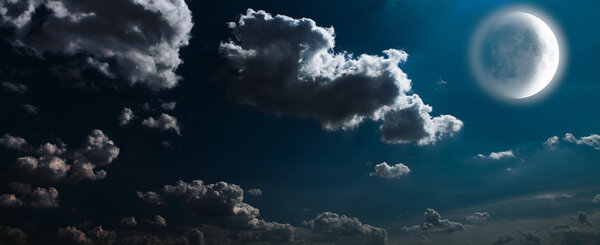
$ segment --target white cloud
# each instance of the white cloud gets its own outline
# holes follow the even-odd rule
[[[408,167],[401,163],[399,163],[393,166],[388,165],[385,161],[381,163],[376,165],[374,169],[375,169],[375,172],[370,173],[370,176],[375,176],[383,178],[396,178],[401,176],[408,175],[411,171]]]
[[[163,204],[162,198],[161,197],[159,193],[153,192],[152,191],[142,192],[138,191],[136,194],[138,199],[143,202],[149,204],[158,206]]]
[[[442,219],[441,215],[437,212],[431,208],[427,208],[424,214],[426,222],[422,225],[417,225],[402,227],[402,230],[407,232],[426,231],[442,231],[448,233],[465,230],[465,227],[460,223],[451,221],[447,219]]]
[[[508,151],[495,152],[491,152],[491,153],[487,155],[479,154],[475,157],[480,158],[488,159],[497,160],[509,158],[515,158],[514,152],[511,150],[506,150]]]
[[[160,117],[156,119],[152,117],[150,117],[142,121],[142,126],[143,125],[149,128],[157,128],[161,130],[162,131],[173,131],[179,135],[181,135],[180,128],[178,123],[177,118],[176,118],[165,113],[163,113]]]
[[[363,224],[359,219],[330,212],[325,212],[320,214],[312,220],[304,221],[301,223],[312,231],[329,235],[335,237],[354,237],[354,239],[359,239],[363,237],[371,241],[367,244],[386,244],[387,238],[387,232],[385,229],[372,226],[367,224]]]
[[[475,212],[471,215],[466,217],[466,219],[468,222],[475,223],[480,223],[486,221],[490,218],[490,216],[488,212]]]
[[[253,188],[246,190],[247,193],[253,196],[261,196],[262,194],[262,190],[257,188]]]
[[[540,199],[552,200],[569,198],[573,197],[573,195],[566,193],[549,193],[545,194],[542,194],[534,196],[535,198]]]
[[[18,194],[4,194],[0,195],[0,206],[5,208],[10,207],[20,207],[43,208],[55,208],[59,206],[58,191],[53,187],[44,188],[40,187],[34,189],[27,185],[19,184],[18,187],[13,187],[14,191]]]
[[[121,112],[121,113],[118,118],[119,124],[119,125],[124,126],[129,124],[131,120],[133,120],[135,117],[132,110],[129,108],[125,107]]]
[[[407,61],[408,55],[403,51],[392,49],[383,51],[385,56],[368,55],[364,54],[355,56],[346,52],[334,53],[335,35],[333,28],[318,27],[313,20],[306,18],[296,19],[282,15],[273,16],[265,11],[255,11],[249,8],[247,13],[242,15],[237,23],[228,23],[235,37],[233,41],[221,42],[220,53],[229,61],[232,68],[238,71],[238,77],[233,80],[230,87],[232,96],[241,103],[255,106],[264,112],[277,115],[286,114],[317,119],[326,130],[342,130],[355,128],[365,120],[384,121],[380,131],[383,141],[393,144],[416,142],[420,145],[433,144],[445,135],[451,135],[461,130],[463,122],[450,115],[434,117],[430,115],[431,107],[423,103],[419,96],[411,92],[411,82],[397,64]]]
[[[557,136],[553,136],[549,138],[542,144],[549,149],[556,149],[556,147],[560,142],[560,138]]]
[[[595,149],[596,150],[600,150],[600,135],[596,134],[591,134],[591,135],[579,138],[579,139],[572,134],[570,133],[566,133],[563,139],[568,142],[577,144],[578,145],[586,145],[591,147]]]
[[[27,145],[27,141],[23,138],[6,134],[5,133],[1,139],[0,137],[0,146],[2,146],[11,149],[21,150],[25,150],[25,149]]]

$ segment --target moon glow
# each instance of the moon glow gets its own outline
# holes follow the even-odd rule
[[[522,99],[535,95],[544,89],[552,80],[557,72],[559,64],[559,46],[556,36],[548,25],[539,18],[529,13],[517,11],[493,17],[484,23],[476,34],[471,47],[471,64],[476,78],[486,90],[496,95],[513,99]]]

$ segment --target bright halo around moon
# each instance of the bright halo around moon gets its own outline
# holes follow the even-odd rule
[[[560,56],[559,44],[556,36],[548,24],[534,15],[523,11],[512,11],[492,16],[480,26],[471,44],[471,51],[470,58],[475,77],[487,91],[504,98],[517,99],[524,99],[537,94],[551,83],[559,68]]]

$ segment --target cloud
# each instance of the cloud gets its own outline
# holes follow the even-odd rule
[[[262,190],[257,188],[254,188],[246,190],[247,193],[253,196],[261,196],[262,194]]]
[[[161,227],[167,227],[167,225],[166,221],[162,216],[158,215],[154,215],[152,220],[146,220],[146,224],[147,223],[154,226]]]
[[[119,124],[120,126],[124,126],[129,124],[131,120],[133,120],[135,117],[132,110],[129,108],[125,107],[121,112],[121,113],[118,118]]]
[[[494,245],[507,244],[512,242],[516,240],[515,239],[512,235],[508,234],[503,234],[505,235],[499,235],[494,238],[493,243]]]
[[[375,172],[370,173],[370,176],[375,176],[383,178],[396,178],[401,176],[408,175],[411,171],[408,167],[401,163],[399,163],[393,166],[388,165],[385,161],[381,163],[376,165],[374,169],[375,169]]]
[[[349,217],[330,212],[325,212],[320,214],[313,219],[307,221],[303,221],[302,224],[312,231],[329,235],[335,237],[349,237],[366,238],[371,241],[367,244],[385,244],[387,239],[387,231],[384,229],[361,223],[357,218]]]
[[[77,152],[79,155],[84,157],[84,159],[96,165],[102,166],[110,164],[119,155],[120,149],[115,145],[113,141],[108,138],[101,130],[95,129],[87,138],[87,139],[84,143],[83,148]]]
[[[402,230],[407,232],[424,231],[431,231],[451,233],[457,231],[461,231],[466,228],[460,223],[451,221],[447,219],[442,219],[441,215],[437,212],[431,208],[427,208],[424,214],[426,222],[422,225],[417,225],[402,227]]]
[[[142,126],[143,125],[149,128],[157,128],[162,131],[173,131],[179,135],[181,135],[180,130],[179,124],[178,123],[177,118],[176,118],[165,113],[162,113],[159,118],[155,119],[152,117],[150,117],[142,121]]]
[[[560,142],[560,138],[557,136],[553,136],[549,138],[542,144],[547,148],[550,149],[556,149],[556,147]]]
[[[162,199],[159,193],[153,192],[152,191],[142,192],[138,191],[136,194],[138,199],[143,202],[149,204],[157,206],[162,205],[163,203]]]
[[[2,138],[0,138],[0,146],[2,146],[10,149],[21,150],[25,150],[27,146],[27,142],[24,138],[13,136],[8,134],[4,134]]]
[[[523,232],[521,233],[522,237],[520,240],[520,244],[525,245],[537,245],[542,244],[542,238],[532,232],[530,232],[526,231],[528,232]]]
[[[179,56],[179,50],[188,44],[192,23],[191,12],[184,0],[160,0],[148,1],[126,0],[108,0],[83,4],[76,0],[60,0],[40,1],[36,0],[18,1],[2,0],[0,4],[0,22],[15,29],[15,34],[11,39],[15,46],[26,48],[40,56],[47,54],[57,54],[69,57],[84,57],[81,69],[92,67],[109,77],[119,76],[133,84],[142,84],[155,89],[173,88],[178,82],[179,78],[174,72],[182,62]],[[43,8],[49,10],[48,14],[41,16],[37,19],[33,19],[33,13]],[[45,28],[35,28],[41,23]]]
[[[33,115],[38,114],[39,110],[39,108],[33,105],[29,104],[25,104],[21,106],[25,111],[28,114]]]
[[[60,206],[59,204],[58,197],[59,195],[57,190],[53,187],[44,188],[40,187],[34,189],[27,185],[19,185],[18,189],[13,187],[18,193],[19,197],[14,194],[4,194],[0,195],[0,207],[6,208],[21,207],[44,208],[55,208]]]
[[[290,241],[293,240],[295,228],[288,224],[282,224],[274,222],[268,222],[262,219],[259,219],[260,213],[258,209],[244,202],[243,193],[243,189],[237,185],[221,182],[206,185],[200,180],[195,180],[189,183],[180,180],[174,185],[165,185],[163,191],[165,194],[177,197],[182,201],[185,207],[199,217],[210,218],[214,220],[220,226],[240,232],[247,239],[264,239]]]
[[[176,104],[178,103],[174,102],[163,102],[165,103],[161,103],[161,108],[164,110],[174,110],[176,108]]]
[[[591,147],[595,149],[596,150],[600,150],[600,135],[596,134],[594,134],[587,136],[579,138],[579,139],[572,134],[567,132],[563,138],[563,139],[568,142],[577,144],[578,145],[586,145]]]
[[[9,226],[0,226],[0,244],[10,244],[21,245],[28,244],[27,241],[27,235],[21,229],[17,228],[13,228]]]
[[[117,235],[116,233],[117,232],[104,230],[102,226],[97,226],[92,229],[92,230],[88,231],[89,238],[95,241],[99,244],[113,244],[115,240]]]
[[[597,194],[592,200],[593,203],[596,204],[600,204],[600,194]]]
[[[57,234],[59,238],[60,239],[66,242],[68,242],[80,244],[90,244],[92,243],[91,239],[88,238],[83,231],[80,230],[75,227],[69,226],[59,228]]]
[[[130,217],[126,217],[121,219],[119,223],[121,225],[127,227],[133,227],[137,226],[138,223],[134,216]]]
[[[20,83],[4,82],[1,83],[1,84],[4,89],[6,90],[20,94],[24,94],[25,93],[29,90],[28,86],[25,85]]]
[[[474,214],[466,217],[466,219],[468,222],[475,223],[480,223],[486,221],[490,218],[490,216],[488,212],[475,212]]]
[[[423,103],[419,96],[411,92],[411,82],[403,71],[398,67],[399,63],[406,61],[408,55],[403,51],[392,49],[383,51],[385,56],[368,55],[364,54],[356,56],[344,52],[334,53],[335,35],[333,28],[318,27],[313,20],[307,18],[297,19],[281,15],[273,16],[266,12],[249,9],[242,15],[237,23],[228,23],[236,39],[221,43],[219,52],[228,60],[231,67],[237,71],[237,77],[231,82],[230,93],[240,103],[255,106],[265,113],[280,115],[288,114],[298,117],[308,117],[316,119],[327,130],[353,129],[367,119],[379,121],[384,120],[380,130],[383,141],[393,144],[415,142],[421,145],[432,144],[445,135],[451,135],[462,128],[462,122],[454,117],[447,115],[436,117],[430,117],[431,107]]]
[[[577,216],[575,219],[577,221],[581,223],[586,225],[593,226],[588,217],[587,213],[582,211],[578,211]]]
[[[514,152],[511,150],[506,150],[508,151],[496,152],[492,152],[488,155],[479,154],[475,157],[479,158],[495,160],[497,160],[509,158],[515,158]]]
[[[534,196],[534,198],[541,199],[552,200],[569,198],[573,197],[573,195],[566,193],[549,193],[545,194],[542,194]]]

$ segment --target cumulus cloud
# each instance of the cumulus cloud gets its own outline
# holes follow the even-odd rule
[[[600,135],[596,134],[591,134],[591,135],[579,138],[570,133],[566,133],[564,137],[563,138],[565,141],[579,145],[586,145],[591,147],[595,149],[596,150],[600,150]]]
[[[149,204],[157,206],[162,205],[163,203],[162,199],[159,193],[153,192],[152,191],[142,192],[138,191],[136,194],[138,199],[143,202]]]
[[[147,219],[146,222],[147,223],[154,226],[161,227],[165,227],[167,226],[166,219],[159,215],[155,215],[154,214],[153,219]]]
[[[81,244],[85,243],[89,244],[93,241],[86,236],[84,232],[80,230],[75,227],[69,226],[65,227],[63,227],[59,228],[57,235],[62,241]]]
[[[163,102],[165,103],[161,103],[161,108],[164,110],[174,110],[176,108],[176,104],[178,103],[174,102]]]
[[[549,138],[542,144],[547,148],[550,149],[556,149],[556,147],[560,142],[560,138],[557,136],[553,136]]]
[[[512,242],[516,240],[515,239],[512,235],[508,234],[503,234],[505,235],[499,235],[494,238],[493,243],[494,245],[507,244]]]
[[[104,230],[102,226],[97,226],[92,229],[92,230],[88,231],[88,236],[97,243],[100,244],[113,244],[115,240],[117,235],[116,233],[117,232]]]
[[[593,203],[596,204],[600,204],[600,194],[597,194],[592,200]]]
[[[28,244],[27,241],[27,235],[21,229],[17,228],[13,228],[9,226],[0,226],[0,244],[10,244],[21,245]]]
[[[385,161],[381,163],[376,165],[374,169],[375,169],[375,172],[370,173],[370,176],[375,176],[383,178],[396,178],[401,176],[408,175],[411,171],[408,167],[401,163],[396,164],[393,166],[388,165]]]
[[[180,198],[183,202],[184,206],[196,215],[200,217],[211,218],[220,226],[237,231],[241,231],[245,238],[279,240],[289,241],[293,239],[295,228],[288,224],[282,224],[274,222],[268,222],[262,219],[259,219],[260,213],[258,209],[244,202],[243,189],[237,185],[221,182],[206,185],[200,180],[195,180],[189,183],[180,180],[174,185],[165,185],[162,191],[166,194]]]
[[[133,111],[129,108],[125,107],[121,112],[121,113],[118,118],[119,124],[120,126],[124,126],[129,124],[131,120],[133,120],[135,116],[134,117]]]
[[[480,158],[486,159],[497,160],[510,158],[514,158],[515,156],[513,151],[512,150],[508,150],[506,151],[496,152],[492,152],[489,154],[487,155],[479,154],[475,157]]]
[[[133,227],[137,226],[138,223],[134,216],[130,217],[126,217],[121,219],[119,223],[121,225],[127,227]]]
[[[521,233],[522,237],[520,240],[520,244],[525,245],[537,245],[542,244],[542,240],[540,236],[537,235],[532,232],[526,231],[528,232],[523,232]]]
[[[261,196],[262,194],[262,190],[257,188],[254,188],[250,189],[246,190],[246,191],[249,195],[256,196]]]
[[[325,234],[336,237],[346,237],[367,238],[370,242],[367,244],[385,244],[387,239],[387,231],[384,229],[361,223],[357,218],[349,217],[330,212],[325,212],[320,214],[313,219],[307,221],[303,221],[302,224],[312,231]]]
[[[469,222],[474,223],[478,223],[486,221],[490,218],[490,216],[488,212],[474,212],[474,214],[466,217],[466,220]]]
[[[160,117],[156,119],[152,117],[150,117],[142,121],[142,126],[143,125],[149,128],[156,128],[162,131],[173,131],[179,135],[181,135],[180,130],[179,124],[178,123],[177,118],[174,117],[165,113],[164,113],[160,115]]]
[[[0,195],[0,207],[21,207],[44,208],[52,208],[59,207],[58,192],[54,187],[50,187],[46,188],[40,187],[34,189],[27,185],[15,185],[19,187],[13,187],[14,191],[17,192],[17,195],[13,194],[4,194]]]
[[[64,55],[70,57],[85,57],[82,68],[92,67],[109,77],[119,76],[127,80],[132,84],[142,84],[155,89],[172,88],[178,83],[179,78],[174,72],[182,62],[179,56],[179,49],[188,44],[192,23],[191,12],[184,0],[161,0],[149,1],[127,0],[107,0],[100,2],[93,1],[82,4],[77,0],[49,0],[45,1],[33,0],[20,1],[0,0],[0,21],[3,25],[13,27],[16,34],[12,37],[13,45],[25,48],[41,56],[47,53]],[[49,14],[34,20],[34,13],[43,8],[49,10]],[[44,28],[35,28],[43,23]]]
[[[241,16],[237,23],[228,23],[236,39],[220,43],[220,52],[237,72],[237,77],[231,82],[230,93],[240,103],[255,106],[267,113],[279,115],[288,114],[300,117],[309,117],[318,120],[326,130],[352,129],[367,119],[384,121],[380,130],[383,141],[393,144],[415,142],[421,145],[432,144],[445,135],[451,135],[462,128],[463,123],[455,117],[447,115],[436,117],[430,117],[431,107],[423,103],[419,96],[411,93],[411,82],[397,64],[406,61],[408,56],[405,52],[393,49],[383,51],[385,56],[368,55],[364,54],[355,57],[351,53],[334,53],[335,35],[333,28],[318,27],[313,20],[307,18],[297,19],[281,15],[274,16],[264,11],[255,11],[249,8],[247,13]]]
[[[2,146],[10,149],[21,150],[25,150],[27,146],[27,141],[23,138],[6,134],[5,133],[1,139],[0,137],[0,146]]]
[[[451,232],[460,231],[464,230],[466,228],[460,223],[451,221],[447,219],[442,219],[441,215],[437,212],[431,208],[427,208],[424,214],[426,222],[422,225],[417,225],[402,227],[402,230],[407,232],[424,231],[431,231],[451,233]]]

